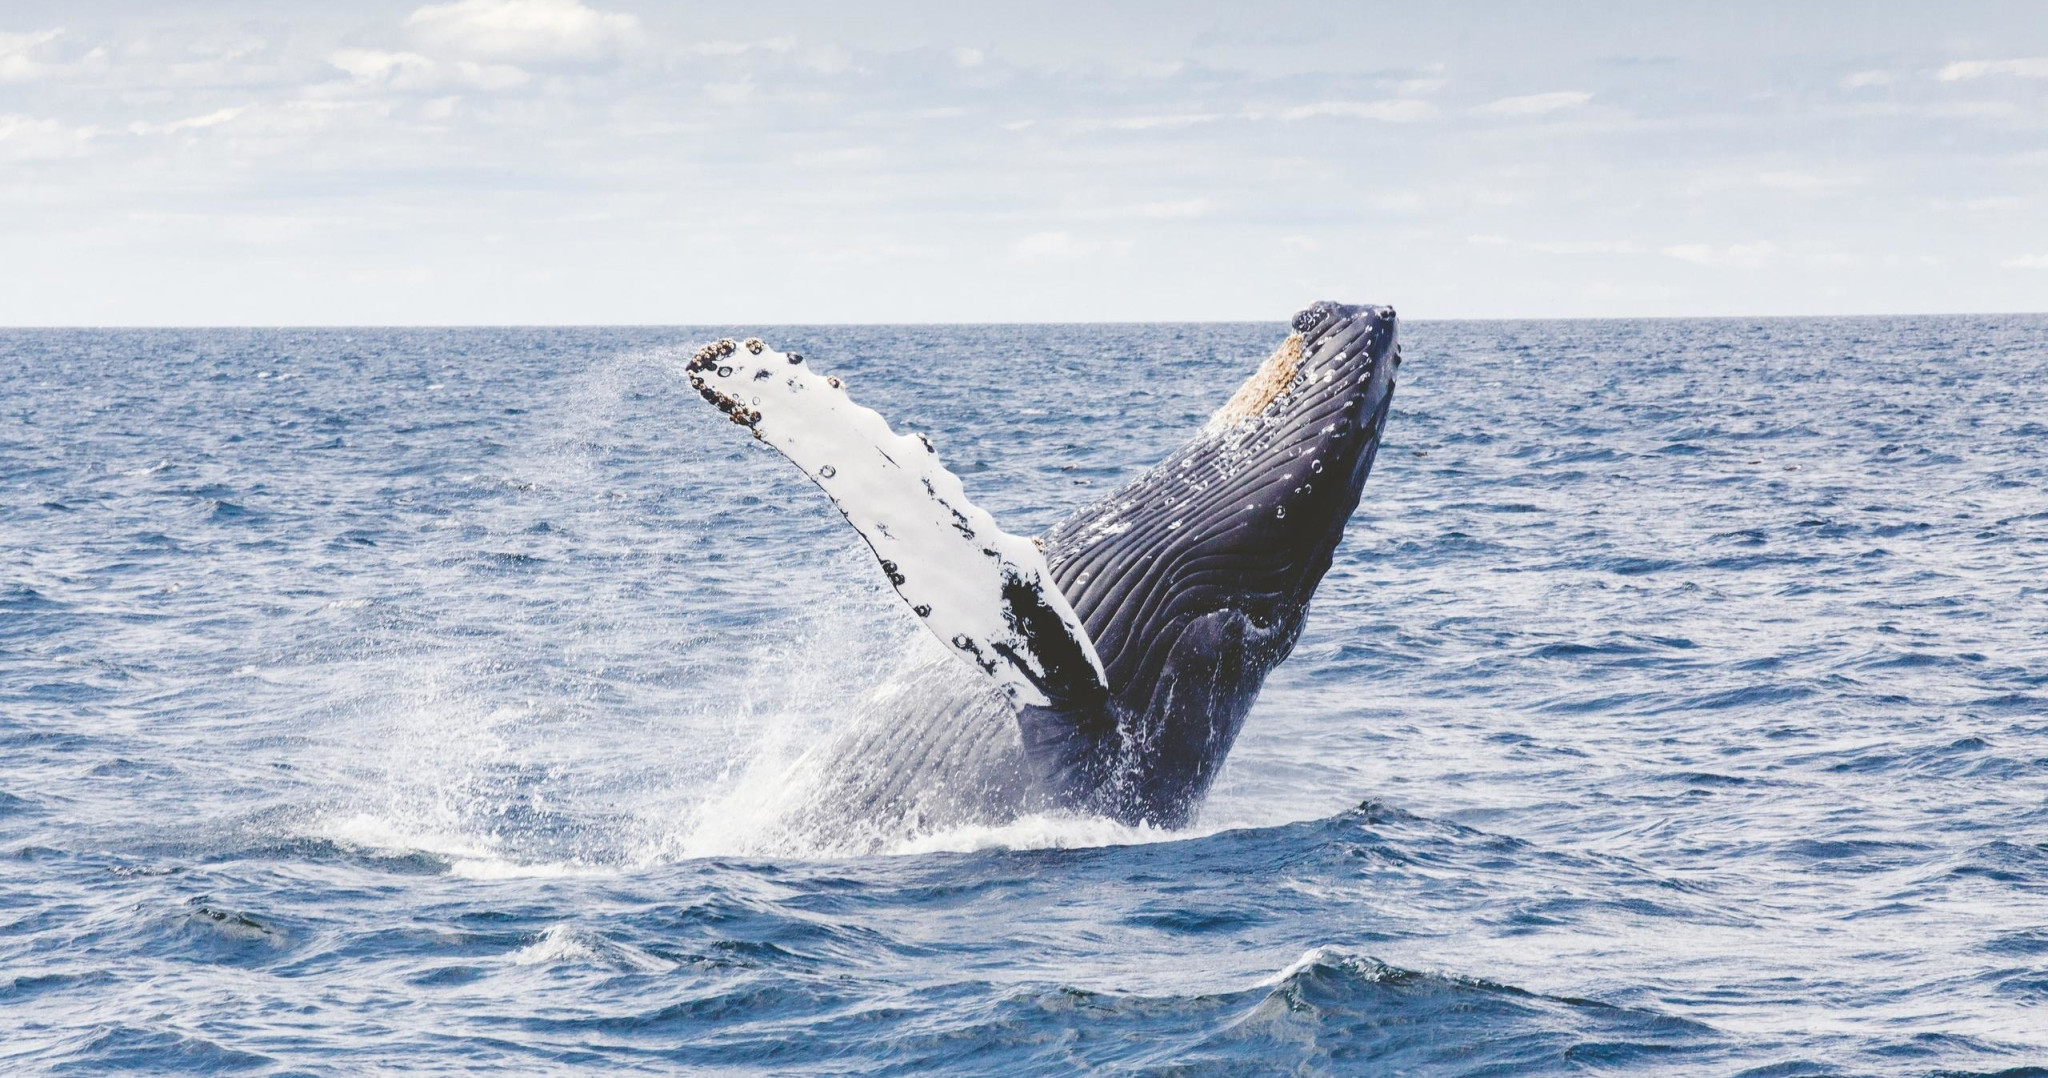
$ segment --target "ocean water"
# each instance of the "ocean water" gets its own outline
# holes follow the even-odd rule
[[[1378,466],[1293,658],[1275,673],[1198,824],[1177,834],[1048,816],[1000,828],[892,836],[881,855],[789,846],[766,826],[788,794],[783,770],[882,678],[918,632],[851,531],[795,471],[695,398],[678,372],[695,343],[735,331],[801,350],[900,427],[921,430],[1010,531],[1040,531],[1176,446],[1280,335],[1277,325],[0,332],[0,1073],[455,1074],[2048,1074],[2048,317],[1999,317],[1408,324],[1403,375]]]

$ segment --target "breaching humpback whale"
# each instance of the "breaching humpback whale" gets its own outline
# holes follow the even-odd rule
[[[701,349],[688,364],[689,380],[705,399],[783,454],[821,487],[874,551],[888,580],[943,648],[909,664],[862,705],[865,714],[808,771],[818,789],[786,825],[800,831],[852,815],[895,830],[1003,822],[1032,811],[1070,811],[1166,828],[1187,823],[1217,775],[1268,672],[1290,653],[1374,461],[1401,359],[1393,309],[1319,302],[1295,315],[1287,337],[1186,445],[1115,493],[1079,511],[1037,540],[1010,535],[970,500],[923,435],[898,435],[880,415],[849,400],[840,381],[760,342],[722,340]]]

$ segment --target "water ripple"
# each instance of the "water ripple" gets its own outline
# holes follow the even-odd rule
[[[886,856],[851,858],[764,840],[780,767],[836,724],[917,631],[877,583],[870,559],[809,485],[694,401],[677,364],[701,338],[759,333],[828,365],[902,428],[926,431],[983,503],[1015,530],[1038,531],[1173,448],[1269,346],[1275,326],[723,327],[683,330],[0,331],[0,484],[0,1070],[23,1073],[718,1072],[792,1074],[1444,1074],[2039,1075],[2048,1051],[2048,585],[2048,323],[2037,317],[1415,324],[1379,467],[1291,660],[1276,671],[1200,821],[1178,834],[1050,814],[1007,825],[888,836]]]

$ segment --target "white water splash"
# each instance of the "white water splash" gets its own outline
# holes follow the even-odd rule
[[[579,965],[647,973],[665,973],[677,968],[677,964],[643,950],[567,923],[549,926],[534,943],[511,953],[508,957],[512,964],[523,966],[548,965]]]

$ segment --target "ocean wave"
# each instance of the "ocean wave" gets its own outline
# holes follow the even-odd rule
[[[0,412],[35,416],[0,440],[6,580],[0,580],[0,906],[0,1071],[303,1073],[617,1071],[830,1074],[1712,1073],[1997,1074],[2043,1059],[2040,894],[2048,886],[2040,702],[2048,677],[2040,386],[2048,385],[2041,319],[1991,318],[1416,325],[1383,456],[1291,658],[1274,671],[1195,827],[1167,832],[1053,813],[967,826],[878,826],[855,810],[801,835],[784,828],[805,752],[836,732],[918,631],[817,492],[698,404],[668,366],[688,330],[0,331]],[[790,327],[779,336],[858,380],[862,398],[932,436],[981,504],[1022,535],[1153,461],[1216,405],[1270,326]],[[1937,395],[1897,374],[1934,363],[1948,380]]]

